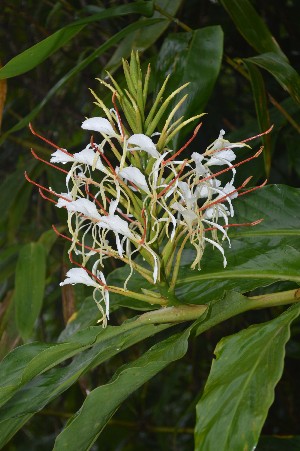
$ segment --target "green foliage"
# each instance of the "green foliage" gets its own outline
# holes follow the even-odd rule
[[[195,431],[195,450],[237,450],[257,448],[263,450],[299,449],[299,394],[297,390],[297,360],[299,356],[299,303],[286,310],[284,306],[299,301],[300,227],[299,207],[300,83],[296,56],[299,4],[293,1],[260,4],[250,0],[222,0],[218,2],[182,0],[91,2],[11,2],[3,0],[2,40],[7,43],[1,52],[0,112],[3,106],[0,203],[2,208],[0,223],[0,355],[5,356],[0,365],[0,447],[10,450],[37,449],[77,449],[114,450],[193,449],[193,435]],[[79,129],[82,118],[101,115],[88,92],[90,87],[109,109],[112,105],[111,98],[94,79],[107,77],[104,69],[109,69],[123,94],[122,58],[128,58],[132,49],[139,50],[142,68],[151,62],[152,71],[148,87],[148,99],[158,98],[147,124],[149,134],[158,128],[162,133],[166,117],[175,106],[172,95],[182,84],[189,83],[181,94],[188,96],[173,119],[187,119],[205,112],[199,136],[184,153],[201,152],[222,127],[229,132],[231,141],[242,140],[262,132],[274,125],[272,132],[254,141],[254,150],[264,145],[264,155],[238,168],[241,179],[253,174],[253,183],[261,183],[268,177],[270,185],[234,201],[235,223],[264,220],[254,227],[230,227],[231,248],[226,249],[227,267],[223,270],[220,254],[214,249],[205,252],[200,271],[189,269],[194,255],[190,248],[185,248],[176,286],[176,295],[188,309],[190,304],[206,305],[190,318],[180,321],[173,311],[166,313],[168,322],[155,313],[156,306],[138,300],[112,295],[111,321],[105,330],[97,324],[100,314],[87,288],[58,286],[68,268],[64,244],[50,228],[53,221],[64,234],[64,213],[42,201],[23,176],[25,170],[45,186],[62,186],[62,178],[28,155],[31,147],[45,160],[49,161],[49,147],[28,135],[28,122],[36,118],[35,127],[60,146],[76,153],[83,148],[83,135]],[[123,286],[129,267],[115,265],[107,259],[108,284]],[[193,123],[175,136],[163,136],[176,150],[191,137]],[[152,287],[134,271],[127,288],[147,295]],[[242,147],[237,162],[254,154]],[[157,97],[159,89],[170,73],[165,92]],[[144,103],[144,111],[148,113],[153,103]],[[5,102],[5,81],[8,77],[8,94]],[[278,394],[272,409],[275,386]],[[216,356],[209,371],[213,351]],[[284,371],[285,347],[287,367]]]
[[[234,335],[221,340],[215,350],[216,360],[213,361],[212,367],[202,396],[196,407],[197,415],[197,421],[195,431],[195,449],[213,450],[217,447],[223,451],[230,449],[239,449],[250,450],[256,447],[260,433],[270,406],[274,399],[274,389],[282,374],[284,361],[285,346],[290,336],[290,325],[298,316],[300,312],[300,305],[295,305],[281,315],[270,322],[250,327]]]

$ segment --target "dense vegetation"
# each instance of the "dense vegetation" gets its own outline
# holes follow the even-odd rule
[[[268,2],[237,0],[80,1],[3,1],[1,22],[2,38],[0,81],[1,163],[0,338],[0,356],[4,359],[0,365],[0,444],[10,450],[61,449],[126,450],[232,450],[257,449],[261,451],[300,449],[298,374],[300,351],[298,298],[300,254],[299,225],[300,130],[299,26],[300,3],[295,0]],[[97,324],[100,314],[91,296],[91,288],[83,285],[58,286],[71,266],[67,251],[69,244],[54,233],[52,223],[62,233],[67,233],[66,212],[43,200],[34,186],[25,180],[24,171],[42,185],[64,193],[64,176],[31,155],[30,148],[48,162],[53,149],[30,132],[29,121],[37,132],[74,154],[86,145],[87,134],[80,128],[84,118],[104,115],[93,102],[92,88],[109,108],[113,107],[111,92],[96,79],[108,81],[107,70],[125,90],[122,58],[129,59],[132,50],[138,50],[143,74],[150,62],[152,68],[146,107],[149,111],[161,85],[170,73],[164,99],[186,82],[188,99],[179,110],[186,118],[206,112],[199,133],[184,152],[186,159],[194,152],[203,152],[223,128],[229,142],[237,142],[273,129],[251,143],[252,149],[243,151],[243,158],[249,158],[263,145],[263,154],[237,169],[236,186],[252,175],[250,186],[260,185],[267,179],[268,185],[234,202],[237,222],[242,223],[263,219],[256,227],[231,229],[232,249],[226,249],[227,267],[223,269],[221,255],[210,247],[205,249],[200,272],[190,270],[187,257],[180,267],[176,294],[183,304],[209,305],[206,314],[195,321],[146,324],[127,321],[154,307],[130,298],[112,294],[110,320],[106,329]],[[121,285],[127,275],[125,267],[113,258],[104,263],[110,284]],[[173,138],[172,145],[176,151],[191,137],[196,123],[190,123]],[[142,291],[152,289],[135,273],[128,288]],[[156,128],[161,132],[166,119],[164,115]]]

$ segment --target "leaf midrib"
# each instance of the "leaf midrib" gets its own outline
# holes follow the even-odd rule
[[[246,278],[244,277],[255,279],[272,279],[276,280],[280,279],[293,281],[300,282],[300,274],[299,276],[287,274],[282,274],[274,273],[274,270],[270,270],[266,272],[261,271],[253,273],[251,272],[247,272],[247,269],[240,271],[227,271],[214,273],[210,273],[202,275],[197,274],[196,276],[191,276],[180,279],[177,280],[177,284],[185,284],[189,282],[195,282],[200,280],[223,279],[232,278],[230,279],[241,278]]]
[[[263,350],[258,356],[257,360],[255,364],[250,370],[247,378],[246,379],[244,384],[242,384],[243,386],[247,388],[249,384],[250,376],[253,377],[253,374],[256,369],[258,365],[258,362],[260,362],[264,359],[261,358],[264,357],[267,351],[273,343],[274,339],[275,339],[279,332],[281,332],[283,328],[286,324],[280,327],[276,330],[272,340],[267,340],[267,344],[264,348]],[[245,389],[244,389],[242,394],[242,390],[240,390],[240,394],[238,397],[238,401],[237,401],[235,406],[231,424],[232,424],[235,418],[237,410],[237,408],[240,404],[240,403],[243,393],[245,393]],[[228,444],[229,433],[228,435],[227,433],[226,444]]]

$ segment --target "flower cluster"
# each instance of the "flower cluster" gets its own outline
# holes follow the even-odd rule
[[[132,54],[130,65],[124,61],[124,68],[128,89],[123,92],[111,76],[112,85],[105,84],[113,93],[113,108],[108,109],[96,95],[97,105],[102,108],[106,117],[91,117],[82,123],[82,129],[92,132],[94,136],[83,150],[74,154],[55,145],[38,134],[32,128],[33,133],[56,148],[48,164],[58,169],[65,174],[66,191],[61,194],[35,183],[26,175],[27,179],[39,187],[41,195],[67,211],[69,236],[63,235],[54,227],[55,232],[70,241],[69,256],[72,263],[76,266],[68,271],[66,280],[60,285],[81,283],[94,287],[94,298],[102,314],[104,325],[109,317],[109,292],[117,293],[154,304],[173,305],[177,302],[175,289],[182,251],[188,240],[195,249],[195,257],[191,267],[199,267],[205,247],[208,243],[222,254],[224,268],[227,262],[222,244],[225,239],[231,245],[227,231],[230,226],[255,225],[258,221],[247,224],[230,224],[230,219],[234,217],[233,199],[258,187],[244,190],[249,178],[241,186],[235,187],[236,167],[258,156],[262,150],[246,160],[235,163],[236,155],[234,150],[249,146],[245,142],[231,143],[223,137],[225,133],[222,129],[218,138],[202,153],[195,152],[183,158],[189,145],[199,131],[201,124],[197,126],[191,138],[177,151],[170,149],[169,144],[184,125],[200,117],[200,115],[184,121],[180,119],[171,123],[180,101],[169,115],[161,132],[157,131],[158,122],[171,100],[183,87],[179,88],[159,108],[165,84],[161,90],[149,114],[145,116],[149,68],[143,84],[137,55]],[[122,288],[107,285],[103,269],[106,258],[115,258],[130,266],[130,273]],[[127,283],[133,271],[139,272],[153,287],[153,291],[138,293],[127,289]],[[219,178],[224,173],[229,173],[228,181],[223,184]],[[139,253],[145,264],[138,263],[135,259]],[[33,150],[34,157],[40,159]]]

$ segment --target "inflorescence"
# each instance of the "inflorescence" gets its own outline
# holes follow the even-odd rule
[[[31,180],[26,173],[26,178],[38,187],[41,196],[67,211],[69,236],[63,234],[53,226],[56,233],[70,242],[69,257],[74,267],[67,272],[66,278],[60,285],[81,283],[94,288],[94,298],[102,314],[102,321],[105,326],[109,315],[109,291],[161,306],[173,305],[178,302],[175,291],[181,256],[187,241],[195,248],[195,257],[191,267],[199,268],[204,249],[208,243],[222,254],[224,268],[227,263],[222,243],[226,241],[230,244],[228,229],[233,226],[252,226],[258,224],[262,219],[244,224],[233,224],[229,222],[234,216],[233,200],[262,186],[244,190],[252,177],[247,178],[240,186],[235,187],[236,168],[261,154],[262,148],[251,157],[237,163],[234,149],[249,147],[247,143],[253,137],[237,143],[231,143],[224,138],[225,130],[220,130],[220,135],[203,153],[193,152],[190,156],[183,158],[183,154],[200,129],[201,123],[197,126],[188,142],[177,151],[168,148],[172,139],[184,126],[202,116],[202,114],[186,120],[182,118],[174,120],[175,114],[185,99],[186,95],[178,102],[166,118],[161,132],[157,131],[158,124],[162,122],[167,108],[173,99],[186,85],[182,86],[163,101],[162,98],[167,82],[163,85],[149,113],[145,113],[150,73],[150,66],[144,78],[141,71],[137,54],[132,54],[130,63],[123,61],[127,89],[123,90],[110,75],[111,84],[102,81],[112,92],[113,108],[108,109],[95,93],[96,103],[107,117],[92,117],[82,122],[82,128],[96,134],[84,149],[74,154],[54,144],[30,128],[33,133],[56,149],[51,156],[50,163],[43,160],[32,150],[33,156],[65,174],[66,192],[58,193]],[[130,273],[122,288],[108,285],[103,270],[106,258],[115,258],[130,266]],[[148,290],[138,293],[127,289],[127,284],[134,270],[154,286],[152,291]],[[226,173],[230,174],[230,179],[224,186],[218,177]],[[142,255],[143,264],[137,263],[135,256]]]

